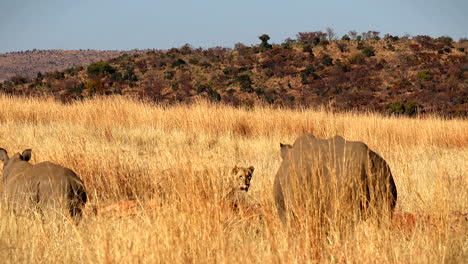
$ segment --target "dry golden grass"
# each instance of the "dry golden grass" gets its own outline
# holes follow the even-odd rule
[[[322,110],[285,110],[263,107],[240,109],[202,102],[189,106],[159,106],[119,97],[99,98],[67,105],[48,99],[24,99],[0,95],[0,146],[12,153],[33,148],[32,163],[49,160],[71,168],[79,174],[88,188],[92,205],[107,204],[131,198],[143,200],[154,199],[157,203],[139,214],[127,217],[87,217],[76,227],[69,221],[50,221],[39,218],[16,216],[0,207],[0,257],[4,263],[33,262],[56,263],[165,263],[170,261],[196,263],[315,263],[462,263],[468,260],[468,238],[466,221],[458,228],[451,228],[450,211],[468,212],[468,120],[445,120],[433,116],[417,119],[384,117],[373,114],[344,113],[340,114]],[[379,227],[367,222],[358,225],[352,236],[345,237],[332,233],[320,240],[314,240],[306,228],[283,228],[276,214],[272,193],[273,180],[280,163],[279,142],[292,143],[297,136],[307,131],[323,138],[338,134],[350,140],[361,140],[386,159],[392,169],[399,193],[397,211],[411,211],[438,216],[438,220],[428,225],[416,223],[410,233],[390,227]],[[261,215],[232,213],[223,206],[222,197],[227,169],[236,164],[255,167],[250,193],[252,203],[260,206]]]

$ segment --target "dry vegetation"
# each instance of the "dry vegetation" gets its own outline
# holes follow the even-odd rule
[[[315,263],[463,263],[468,259],[468,240],[466,221],[451,222],[450,211],[468,212],[468,121],[464,119],[445,120],[437,117],[397,118],[351,112],[338,114],[323,109],[311,110],[285,110],[260,107],[245,109],[201,102],[190,105],[161,106],[118,97],[97,98],[65,105],[50,99],[28,99],[0,95],[0,145],[11,153],[33,148],[33,163],[50,160],[73,169],[82,177],[89,191],[92,204],[105,204],[132,198],[157,200],[157,204],[135,216],[123,217],[88,216],[76,227],[68,221],[50,221],[14,215],[3,208],[0,212],[0,258],[6,263],[30,262],[63,263],[165,263],[169,261],[189,263]],[[284,229],[276,215],[272,194],[273,178],[280,163],[279,142],[292,143],[296,137],[305,132],[310,132],[319,137],[329,137],[337,134],[351,140],[361,140],[385,158],[392,169],[399,192],[397,211],[408,211],[435,217],[433,222],[420,221],[409,231],[365,222],[358,225],[354,233],[346,236],[333,232],[319,240],[313,240],[306,223]],[[261,215],[234,213],[223,207],[220,198],[225,180],[225,170],[235,164],[256,166],[251,188],[252,203],[260,206]]]
[[[156,102],[170,104],[183,102],[191,103],[202,98],[235,106],[251,106],[264,103],[279,107],[297,108],[321,105],[332,105],[336,111],[374,111],[387,114],[400,114],[413,116],[419,113],[436,114],[446,117],[468,117],[468,42],[465,38],[455,42],[449,37],[432,38],[428,36],[400,37],[387,35],[380,40],[373,31],[363,34],[363,40],[328,40],[323,32],[299,32],[296,39],[288,39],[280,44],[271,44],[262,40],[268,39],[268,35],[259,36],[263,43],[249,46],[239,43],[233,49],[220,47],[206,48],[195,48],[187,44],[181,47],[162,50],[133,51],[105,61],[95,61],[88,65],[84,63],[61,71],[49,72],[49,68],[42,66],[43,73],[32,79],[17,74],[0,84],[0,92],[13,95],[38,96],[51,96],[64,102],[70,102],[99,95],[123,95],[133,97],[149,98]],[[31,57],[16,66],[23,67],[34,65],[37,60]],[[44,58],[55,60],[53,53]],[[0,70],[2,58],[0,53]]]
[[[88,50],[34,50],[30,51],[26,51],[5,53],[0,53],[0,81],[6,80],[12,77],[20,75],[28,78],[32,78],[36,77],[38,72],[44,73],[47,72],[59,71],[78,65],[87,65],[96,61],[109,59],[127,53],[134,53],[134,51],[110,51]]]

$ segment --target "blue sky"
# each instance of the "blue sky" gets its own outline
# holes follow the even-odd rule
[[[115,50],[144,49],[148,48],[163,49],[182,46],[187,43],[195,47],[212,47],[216,46],[233,47],[235,43],[240,42],[248,45],[259,43],[258,36],[265,33],[270,35],[272,43],[280,43],[288,37],[294,38],[297,32],[318,31],[330,26],[340,36],[352,29],[360,32],[372,30],[398,35],[408,34],[413,35],[450,36],[457,40],[462,37],[468,37],[468,0],[396,0],[392,1],[372,0],[351,0],[345,1],[331,0],[311,1],[301,0],[233,0],[229,1],[217,0],[176,0],[170,1],[126,0],[0,0],[0,52],[17,51],[31,49],[88,49]]]

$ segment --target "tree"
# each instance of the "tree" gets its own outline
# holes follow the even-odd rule
[[[300,32],[296,34],[297,40],[300,42],[304,44],[307,44],[305,43],[316,45],[320,43],[320,40],[325,38],[326,37],[326,33],[320,31],[316,31],[314,32]]]
[[[364,32],[363,31],[362,36],[364,40],[369,40],[373,39],[376,40],[380,39],[379,34],[381,33],[377,31],[373,31],[369,30],[371,31]]]
[[[357,31],[353,30],[352,30],[348,32],[349,37],[353,40],[357,40],[356,39],[358,35]]]
[[[87,68],[87,75],[93,78],[100,77],[106,76],[105,75],[114,73],[116,71],[110,64],[105,62],[100,61],[90,64]]]
[[[261,43],[268,42],[269,39],[270,41],[270,39],[269,35],[265,34],[264,34],[260,36],[259,35],[259,39],[263,42]]]
[[[269,38],[270,39],[269,35],[265,34],[264,34],[260,36],[259,37],[260,41],[261,40],[260,48],[259,46],[261,52],[266,51],[272,48],[272,45],[268,43]]]
[[[329,27],[326,28],[326,33],[329,41],[335,40],[336,39],[336,35],[333,29]]]
[[[252,87],[252,81],[249,75],[247,74],[242,74],[237,77],[237,81],[239,82],[241,90],[247,92],[252,92],[254,91]]]

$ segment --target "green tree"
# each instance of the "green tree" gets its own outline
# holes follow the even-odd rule
[[[254,91],[252,87],[252,81],[249,75],[247,74],[242,74],[237,77],[237,80],[239,83],[241,90],[247,92],[252,92]]]
[[[87,68],[87,72],[88,76],[94,78],[98,77],[102,77],[108,74],[111,74],[115,72],[116,71],[110,64],[105,62],[100,61],[90,64]]]
[[[272,45],[268,43],[269,38],[270,39],[269,35],[265,34],[262,35],[258,37],[261,41],[261,43],[259,47],[261,52],[263,52],[272,49]]]

